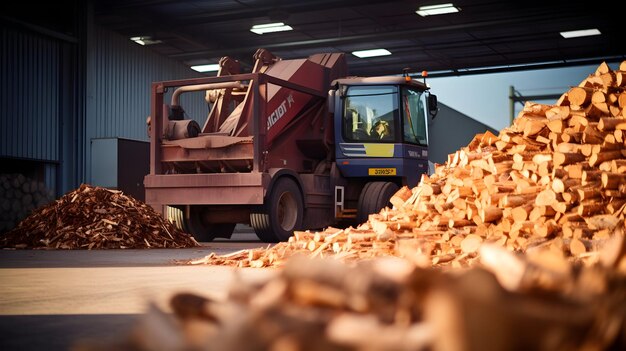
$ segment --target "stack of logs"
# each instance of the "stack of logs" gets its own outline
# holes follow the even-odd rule
[[[286,258],[296,253],[306,253],[311,256],[333,256],[345,260],[390,255],[406,256],[423,265],[469,266],[477,259],[477,251],[482,243],[493,243],[514,251],[523,251],[549,246],[569,257],[593,262],[597,260],[596,250],[617,227],[623,226],[626,202],[626,60],[614,72],[603,62],[595,72],[567,92],[553,106],[527,102],[511,126],[502,130],[497,136],[489,132],[476,135],[469,145],[450,155],[445,165],[437,165],[433,176],[423,176],[419,185],[413,189],[403,188],[390,199],[394,207],[370,216],[368,222],[356,228],[341,229],[329,228],[320,233],[298,232],[286,243],[281,243],[271,248],[238,252],[227,256],[213,255],[191,262],[197,264],[225,264],[243,267],[263,267],[281,265]]]
[[[26,177],[22,174],[0,174],[0,234],[14,228],[16,224],[27,216],[35,209],[43,206],[54,200],[54,194],[46,187],[44,183]]]
[[[463,270],[444,270],[417,267],[408,261],[393,257],[363,261],[350,265],[331,259],[316,259],[293,257],[269,279],[234,282],[225,301],[188,293],[175,294],[169,302],[173,315],[153,305],[148,313],[140,317],[128,334],[113,340],[80,341],[75,344],[74,351],[126,350],[145,351],[161,350],[252,351],[387,351],[420,350],[450,351],[559,350],[626,350],[626,260],[623,234],[617,232],[611,247],[620,249],[602,254],[603,260],[595,266],[576,266],[550,249],[519,256],[494,244],[481,246],[481,266]]]
[[[149,206],[119,191],[83,184],[80,188],[68,193],[56,201],[35,211],[14,229],[0,236],[0,247],[12,248],[64,249],[167,248],[195,247],[199,245],[191,236],[177,229]]]

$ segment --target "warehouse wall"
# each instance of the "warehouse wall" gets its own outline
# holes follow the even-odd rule
[[[20,22],[0,21],[0,233],[12,228],[35,208],[42,206],[53,199],[58,188],[58,170],[61,163],[63,123],[67,114],[63,91],[68,82],[64,73],[66,55],[71,48],[67,40],[73,40],[71,36],[66,35],[61,38],[35,30],[26,30]]]
[[[158,55],[126,38],[95,25],[88,41],[85,132],[84,145],[84,180],[91,182],[91,162],[98,162],[91,159],[91,140],[98,138],[111,138],[115,137],[147,141],[146,117],[150,114],[150,84],[155,81],[201,77],[199,73],[180,63],[163,56]],[[182,95],[181,103],[190,117],[195,119],[202,125],[208,112],[203,93],[188,93]]]
[[[488,130],[497,135],[498,131],[462,113],[451,108],[443,103],[439,102],[439,112],[435,118],[429,120],[429,161],[442,164],[447,160],[447,155],[453,153],[470,142],[476,134],[483,133]]]
[[[59,72],[61,51],[59,42],[33,33],[21,32],[14,28],[2,26],[0,31],[0,92],[0,145],[0,157],[15,158],[56,162],[59,158],[59,95],[60,77]]]
[[[58,195],[71,190],[83,182],[91,183],[91,140],[101,138],[120,138],[148,141],[145,121],[150,112],[150,88],[153,81],[201,77],[199,73],[178,62],[156,54],[124,37],[99,27],[90,20],[90,7],[79,7],[82,12],[75,36],[68,35],[15,19],[0,24],[0,135],[0,173],[20,173],[38,178]],[[202,124],[209,110],[201,93],[182,94],[181,101],[188,114]]]
[[[145,122],[149,114],[151,83],[155,81],[197,77],[201,75],[180,63],[152,53],[148,47],[142,47],[121,36],[98,27],[92,20],[92,8],[90,3],[77,3],[72,15],[68,15],[72,22],[57,26],[58,22],[39,24],[28,16],[6,17],[0,23],[0,232],[10,229],[36,207],[84,183],[91,183],[92,140],[107,138],[133,140],[123,145],[145,145],[148,140]],[[132,185],[141,190],[142,180],[141,169],[148,169],[149,153],[130,149],[120,157],[115,148],[104,150],[106,156],[123,159],[122,172],[129,171],[133,179]],[[188,114],[201,123],[209,111],[202,93],[183,94],[181,101]],[[117,173],[111,168],[101,168],[105,174]]]

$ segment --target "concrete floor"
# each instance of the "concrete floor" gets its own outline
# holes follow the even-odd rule
[[[201,258],[212,252],[223,254],[247,248],[265,247],[254,234],[244,229],[236,232],[230,241],[221,240],[203,244],[201,248],[179,249],[73,251],[21,250],[0,250],[0,350],[69,350],[78,340],[89,339],[101,340],[120,334],[125,335],[137,316],[145,311],[149,303],[153,302],[167,311],[169,298],[178,291],[192,292],[216,298],[223,298],[234,276],[234,268],[202,265],[196,266],[181,265],[179,261]],[[244,279],[254,279],[271,274],[273,270],[243,269],[238,271]]]

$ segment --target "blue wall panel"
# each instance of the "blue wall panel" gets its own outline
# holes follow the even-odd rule
[[[91,180],[90,140],[96,138],[108,138],[115,137],[139,140],[148,140],[145,121],[150,112],[150,93],[151,83],[155,81],[202,77],[203,76],[179,62],[151,52],[148,47],[141,46],[122,36],[94,25],[93,35],[88,44],[86,105],[85,152],[84,174],[87,181]],[[190,117],[194,118],[202,125],[209,111],[203,93],[187,93],[182,96],[181,103]]]
[[[55,40],[6,27],[0,27],[0,92],[0,157],[22,158],[56,162],[59,158],[59,96],[60,79],[59,75],[60,59],[60,44]]]

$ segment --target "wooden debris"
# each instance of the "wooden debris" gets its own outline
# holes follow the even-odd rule
[[[626,346],[626,306],[624,299],[626,288],[624,238],[621,231],[616,231],[607,245],[606,259],[590,266],[577,266],[547,245],[523,255],[511,252],[493,243],[480,246],[481,266],[459,271],[421,268],[406,260],[388,257],[346,264],[333,259],[290,257],[282,270],[253,282],[235,279],[225,300],[217,300],[186,292],[180,292],[170,298],[171,315],[151,305],[150,310],[138,319],[130,333],[117,337],[114,342],[104,340],[82,341],[71,349],[79,351],[120,350],[221,351],[259,350],[346,351],[473,350],[623,350]]]
[[[118,191],[84,184],[77,189],[66,194],[58,200],[35,211],[14,229],[0,236],[0,247],[6,248],[65,249],[114,249],[147,248],[173,248],[192,247],[200,245],[189,235],[177,229],[149,206]]]
[[[626,111],[612,95],[619,96],[626,94],[626,87],[606,75],[617,76],[617,71],[610,71],[603,65],[598,72],[571,89],[554,106],[527,102],[511,127],[505,128],[496,136],[490,133],[479,134],[465,147],[449,155],[447,164],[436,166],[434,174],[424,177],[415,189],[402,188],[392,199],[393,207],[369,216],[369,221],[355,228],[338,229],[330,228],[318,233],[297,232],[289,241],[267,249],[261,254],[264,267],[282,265],[289,256],[300,254],[330,257],[351,261],[391,255],[406,257],[422,265],[466,267],[478,262],[480,243],[495,243],[510,250],[524,252],[538,245],[549,245],[563,240],[569,234],[567,244],[556,244],[574,261],[583,260],[593,252],[596,243],[606,240],[606,230],[602,228],[608,222],[614,227],[624,222],[626,198],[626,138],[619,131],[626,130],[625,116],[611,116],[609,106]],[[211,256],[191,262],[195,264],[225,264],[242,267],[250,267],[252,261]],[[573,223],[591,223],[587,228],[574,227]]]

